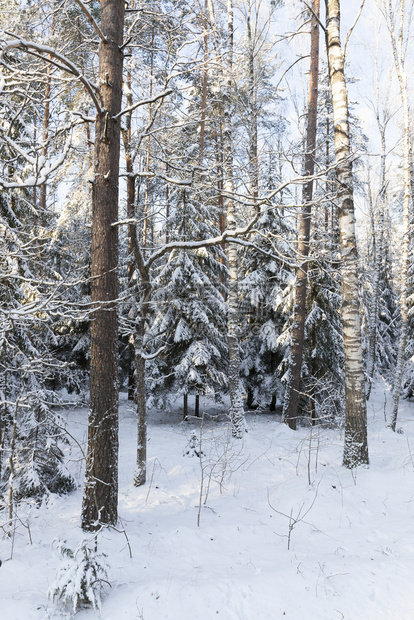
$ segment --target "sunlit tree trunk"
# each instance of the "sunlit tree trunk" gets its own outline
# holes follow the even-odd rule
[[[134,337],[135,351],[135,368],[136,390],[136,397],[138,424],[137,459],[134,477],[134,486],[141,486],[146,482],[147,466],[147,408],[146,403],[145,374],[145,360],[143,352],[143,341],[145,333],[145,326],[150,294],[150,288],[148,280],[147,282],[141,282],[141,293],[142,297],[141,304],[141,311],[140,315],[137,319]]]
[[[96,530],[103,524],[115,524],[117,520],[118,476],[118,337],[116,301],[118,297],[118,228],[112,225],[118,218],[118,197],[120,142],[120,120],[113,117],[121,110],[123,54],[122,49],[125,3],[121,0],[101,0],[101,30],[106,40],[99,45],[99,87],[102,110],[97,116],[95,130],[94,178],[92,193],[92,232],[91,299],[97,308],[92,315],[91,328],[90,397],[87,458],[82,510],[82,526],[84,530]]]
[[[386,186],[386,154],[385,127],[378,124],[380,132],[381,142],[380,185],[380,190],[377,203],[378,216],[376,220],[374,211],[371,215],[373,231],[372,235],[374,247],[374,272],[372,298],[369,310],[369,322],[367,368],[367,375],[368,379],[367,390],[367,401],[370,396],[375,369],[377,342],[377,331],[380,289],[381,268],[383,261],[384,220]],[[371,205],[371,210],[373,210],[374,205]]]
[[[343,463],[346,467],[352,468],[369,462],[367,435],[367,421],[360,310],[358,290],[358,261],[356,244],[352,170],[349,128],[349,116],[347,90],[344,73],[344,59],[340,39],[340,0],[326,0],[326,36],[334,121],[334,134],[337,186],[338,215],[341,253],[342,313],[345,360],[345,441]]]
[[[408,277],[409,255],[410,209],[411,183],[411,151],[410,128],[410,112],[408,94],[407,77],[404,60],[404,45],[403,36],[404,32],[405,6],[404,0],[400,0],[399,20],[398,31],[395,22],[391,0],[388,0],[387,15],[387,21],[393,52],[395,69],[398,77],[403,114],[403,147],[404,151],[403,170],[403,187],[404,191],[403,204],[403,222],[401,252],[400,305],[401,327],[398,353],[392,392],[392,412],[389,427],[395,432],[397,419],[408,333]]]
[[[247,32],[248,56],[248,128],[249,172],[250,188],[250,192],[253,203],[255,204],[258,196],[259,182],[258,157],[258,123],[257,94],[255,70],[255,46],[252,33],[251,14],[251,0],[248,0],[247,13],[247,22],[246,26]]]
[[[133,221],[136,217],[135,200],[135,194],[136,176],[133,169],[133,161],[131,153],[132,127],[132,112],[126,116],[126,128],[123,134],[126,160],[127,182],[127,216],[129,221],[128,226],[128,251],[131,261],[128,267],[128,279],[131,283],[135,265],[138,269],[139,275],[138,293],[141,297],[139,305],[140,310],[136,318],[133,338],[134,362],[135,369],[134,380],[134,395],[137,408],[137,457],[134,475],[134,486],[140,486],[146,483],[147,463],[147,423],[145,359],[143,353],[143,341],[145,333],[145,327],[151,293],[151,289],[148,270],[144,264],[143,258],[138,244],[137,227]],[[127,107],[133,106],[131,74],[128,70],[126,83],[127,89]]]
[[[43,141],[42,156],[46,158],[48,149],[47,143],[49,134],[50,110],[51,84],[51,65],[49,64],[47,68],[45,91],[44,95],[45,99],[43,118]],[[47,186],[44,182],[40,187],[40,196],[39,203],[40,211],[42,212],[46,211],[47,190]],[[42,213],[41,217],[44,221],[44,216]]]
[[[312,177],[303,187],[303,205],[300,217],[298,244],[298,263],[296,279],[294,317],[289,369],[284,408],[284,420],[291,429],[296,429],[296,423],[298,415],[303,354],[306,313],[307,280],[311,217],[311,204],[313,193],[313,182]],[[311,42],[309,96],[305,160],[304,164],[305,175],[311,177],[314,173],[314,160],[316,139],[317,121],[318,86],[319,64],[319,25],[318,21],[320,5],[320,0],[314,0],[312,7],[314,13],[311,20]]]
[[[149,215],[150,181],[149,176],[147,176],[145,186],[145,188],[143,222],[142,233],[142,243],[144,255],[145,257],[145,249],[148,243],[149,225]],[[149,98],[151,99],[153,92],[154,66],[154,48],[155,32],[153,27],[152,33],[151,46],[150,75],[149,92]],[[146,171],[148,174],[150,170],[151,152],[151,138],[149,134],[147,138],[146,161]],[[152,113],[151,102],[148,107],[148,127],[151,127]]]

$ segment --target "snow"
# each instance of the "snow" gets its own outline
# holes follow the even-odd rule
[[[343,439],[341,428],[301,428],[295,432],[283,425],[277,414],[247,414],[249,432],[241,443],[229,436],[224,406],[206,402],[204,409],[215,417],[206,416],[203,424],[195,419],[182,423],[179,407],[169,413],[149,412],[148,482],[143,488],[132,487],[136,444],[136,415],[130,404],[122,400],[120,409],[119,530],[106,529],[98,537],[98,552],[107,554],[109,582],[100,612],[91,608],[80,611],[76,618],[168,620],[195,619],[260,620],[284,618],[292,620],[408,620],[414,617],[414,591],[411,584],[414,571],[414,403],[401,402],[399,424],[404,433],[393,433],[385,427],[384,411],[390,412],[391,398],[384,383],[377,381],[368,404],[370,467],[351,471],[341,467]],[[82,489],[82,464],[79,447],[74,444],[68,453],[72,473],[79,482],[79,489],[67,496],[52,495],[42,506],[22,505],[11,537],[6,537],[5,515],[1,514],[0,567],[1,618],[9,620],[64,618],[46,597],[62,563],[52,544],[53,539],[64,540],[74,550],[85,537],[79,526]],[[86,440],[87,409],[65,410],[70,431],[82,445]],[[202,459],[187,449],[193,433],[201,443]]]

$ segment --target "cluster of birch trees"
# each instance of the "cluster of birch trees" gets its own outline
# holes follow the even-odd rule
[[[88,440],[81,526],[88,531],[117,521],[119,388],[123,385],[137,406],[138,438],[135,485],[146,483],[146,413],[148,404],[167,409],[169,395],[182,394],[184,420],[189,416],[189,396],[194,395],[194,415],[200,416],[200,398],[229,396],[229,416],[233,437],[242,439],[246,430],[244,408],[279,410],[292,430],[300,423],[345,422],[344,466],[351,468],[369,463],[366,404],[376,369],[393,379],[393,411],[389,426],[395,431],[401,388],[408,397],[412,393],[410,310],[410,228],[412,208],[412,136],[406,63],[412,2],[381,0],[377,4],[392,54],[392,71],[398,79],[397,105],[391,88],[384,95],[377,61],[376,95],[371,101],[381,145],[378,166],[372,166],[358,118],[358,108],[349,104],[345,66],[346,51],[364,6],[363,1],[341,41],[340,0],[261,3],[257,0],[182,3],[177,1],[69,0],[25,3],[1,1],[0,168],[1,285],[0,476],[10,515],[19,498],[72,490],[74,483],[65,468],[59,442],[64,439],[64,425],[54,409],[61,392],[89,392]],[[277,24],[294,9],[299,29],[283,38],[286,49],[307,32],[307,52],[291,62],[282,61]],[[394,117],[401,117],[402,135],[398,152],[398,191],[391,192],[387,129]],[[299,62],[307,82],[308,99],[299,105],[289,98]],[[354,195],[365,203],[367,234],[356,240]],[[393,222],[401,207],[401,233],[395,245],[403,250],[400,266],[394,260]],[[292,108],[297,111],[298,132],[291,127]]]

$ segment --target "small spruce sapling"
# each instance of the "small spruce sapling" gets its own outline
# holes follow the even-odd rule
[[[96,537],[92,540],[86,539],[81,541],[74,551],[67,546],[65,541],[55,540],[53,544],[59,552],[63,559],[55,580],[48,591],[48,598],[61,609],[74,615],[83,608],[92,606],[94,610],[100,610],[103,588],[104,584],[110,585],[107,580],[108,566],[105,559],[107,554],[96,552]]]

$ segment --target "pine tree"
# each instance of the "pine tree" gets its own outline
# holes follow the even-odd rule
[[[166,368],[167,374],[161,385],[154,385],[154,397],[159,399],[159,392],[168,390],[182,394],[220,396],[227,386],[227,348],[225,343],[226,305],[224,299],[224,286],[221,282],[226,278],[227,271],[223,263],[223,252],[219,246],[214,248],[202,248],[192,251],[174,250],[169,254],[167,262],[161,266],[159,275],[155,278],[153,302],[155,309],[153,322],[145,341],[151,342],[153,348],[164,348],[157,362],[158,366]],[[211,209],[205,207],[186,191],[182,190],[180,200],[169,220],[168,224],[171,240],[207,239],[218,234],[211,220]]]

